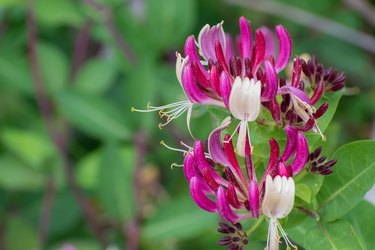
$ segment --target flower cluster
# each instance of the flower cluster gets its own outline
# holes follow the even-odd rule
[[[147,110],[133,110],[142,112],[159,111],[160,116],[168,119],[159,126],[164,126],[187,111],[187,126],[190,133],[190,121],[193,105],[214,105],[226,110],[229,115],[208,137],[208,150],[204,148],[202,141],[196,140],[194,147],[185,152],[183,168],[185,176],[189,183],[191,197],[199,207],[209,212],[216,212],[225,220],[235,225],[248,218],[257,218],[262,214],[269,218],[269,229],[266,249],[278,249],[280,231],[288,246],[293,246],[278,220],[288,215],[294,206],[295,186],[293,177],[302,171],[308,162],[308,171],[325,175],[330,174],[335,161],[325,163],[326,157],[319,158],[320,148],[309,154],[308,142],[303,133],[310,131],[320,135],[325,140],[318,121],[328,109],[329,103],[321,100],[325,93],[341,90],[344,86],[345,74],[331,68],[325,69],[314,56],[307,62],[296,55],[291,63],[292,43],[288,31],[281,25],[276,26],[275,31],[276,37],[269,28],[262,27],[256,30],[254,39],[249,21],[242,16],[239,20],[240,34],[233,41],[230,35],[224,32],[222,22],[212,27],[205,25],[200,32],[197,41],[193,36],[189,36],[186,41],[183,56],[177,52],[176,72],[178,80],[186,96],[186,100],[159,107],[149,106]],[[254,162],[253,151],[255,146],[251,142],[249,122],[258,122],[261,115],[270,119],[267,123],[276,128],[285,131],[286,143],[281,155],[278,140],[269,138],[270,152],[267,166],[261,178],[257,179]],[[240,249],[248,242],[236,236],[227,236],[219,243],[231,249]],[[289,78],[284,78],[287,65],[291,65],[292,69]],[[227,233],[233,233],[229,226],[220,230]],[[237,126],[233,131],[228,131],[232,122]],[[236,143],[232,145],[235,137]]]

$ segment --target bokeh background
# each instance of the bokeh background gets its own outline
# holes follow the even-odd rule
[[[0,249],[16,250],[41,249],[221,249],[215,245],[220,236],[216,232],[218,216],[201,211],[190,199],[187,185],[180,167],[170,168],[172,163],[182,164],[182,155],[160,145],[161,140],[174,147],[180,148],[180,140],[192,146],[192,141],[187,132],[184,116],[160,130],[158,114],[131,113],[131,107],[146,108],[147,104],[162,105],[184,98],[175,75],[175,51],[182,52],[185,39],[191,34],[197,35],[206,22],[212,25],[224,20],[224,29],[232,34],[238,34],[238,18],[242,15],[251,20],[253,29],[265,25],[273,29],[276,24],[282,24],[290,31],[293,43],[293,55],[307,53],[316,55],[321,63],[347,73],[347,89],[328,132],[329,137],[326,148],[335,148],[349,141],[374,137],[375,89],[375,2],[368,0],[260,1],[246,0],[208,1],[188,0],[35,0],[0,0]],[[194,110],[192,128],[196,137],[204,139],[215,124],[205,107]],[[263,249],[254,241],[254,249]]]

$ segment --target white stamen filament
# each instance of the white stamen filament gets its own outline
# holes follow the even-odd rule
[[[167,117],[167,118],[166,122],[158,124],[160,128],[168,124],[173,120],[179,117],[189,109],[193,104],[188,101],[180,101],[178,102],[172,103],[170,104],[157,107],[158,106],[151,106],[149,103],[146,110],[136,109],[133,106],[131,109],[132,112],[141,112],[145,113],[150,112],[154,112],[158,111],[159,113],[160,118]]]

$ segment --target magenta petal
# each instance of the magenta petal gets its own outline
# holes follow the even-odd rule
[[[281,119],[281,110],[277,100],[275,96],[269,103],[269,109],[273,118],[278,125],[280,125],[282,124]]]
[[[315,105],[319,100],[322,96],[324,88],[323,80],[321,80],[316,86],[315,90],[311,98],[310,98],[312,106],[313,105]]]
[[[249,190],[249,203],[250,209],[252,213],[252,216],[258,218],[259,216],[259,190],[257,182],[254,178],[253,180],[250,181]]]
[[[201,31],[199,35],[198,40],[199,46],[204,58],[205,58],[207,62],[209,59],[216,61],[215,50],[214,45],[217,40],[222,46],[225,50],[226,44],[226,40],[225,33],[224,33],[222,25],[224,23],[220,23],[210,28],[210,26],[208,25],[204,26]]]
[[[294,153],[296,149],[297,141],[297,131],[291,126],[287,125],[285,128],[286,135],[287,139],[287,141],[284,152],[282,158],[281,158],[283,162],[287,161]]]
[[[208,80],[208,74],[206,70],[201,63],[197,52],[196,47],[194,36],[189,36],[186,41],[184,50],[186,58],[188,56],[191,61],[191,62],[195,61],[199,67],[200,70],[204,75]]]
[[[209,212],[216,212],[217,210],[216,203],[208,198],[202,190],[202,186],[203,186],[200,179],[196,177],[193,177],[190,182],[190,193],[192,198],[197,205],[201,208]]]
[[[298,85],[300,81],[301,73],[302,69],[302,65],[300,60],[298,56],[295,56],[293,64],[293,69],[291,85],[294,87],[298,87]]]
[[[275,50],[275,38],[272,31],[268,28],[264,26],[258,29],[262,31],[265,41],[265,58],[269,58],[270,56],[274,56]]]
[[[265,40],[262,32],[258,29],[255,33],[256,44],[255,51],[252,62],[252,73],[255,74],[257,70],[259,65],[264,61],[265,57]]]
[[[220,77],[219,72],[216,66],[214,65],[213,64],[210,70],[210,83],[211,87],[217,95],[221,97],[220,84]]]
[[[295,87],[289,86],[283,86],[279,88],[279,94],[290,94],[299,99],[299,100],[304,102],[311,106],[312,106],[310,99],[306,93],[300,89]]]
[[[230,207],[227,197],[225,189],[223,187],[219,187],[218,191],[217,192],[217,208],[219,213],[221,217],[228,221],[232,223],[236,223],[240,220],[240,216],[233,212],[233,211]]]
[[[288,178],[289,176],[290,178],[290,174],[288,170],[283,162],[279,162],[278,167],[278,175],[282,177],[284,176]]]
[[[196,84],[191,66],[190,64],[187,64],[183,70],[181,82],[184,91],[188,99],[193,103],[204,103],[204,101],[209,98],[199,89],[199,88]]]
[[[274,67],[273,66],[269,61],[265,61],[264,65],[265,67],[265,72],[267,81],[266,83],[264,92],[262,94],[262,102],[264,101],[268,101],[272,99],[276,96],[278,88],[278,81],[277,74]]]
[[[292,44],[291,39],[288,32],[287,31],[283,26],[279,25],[276,28],[276,33],[279,43],[279,52],[275,66],[277,72],[279,72],[286,67],[290,59],[292,50]]]
[[[231,205],[235,208],[237,209],[241,207],[241,204],[237,196],[235,187],[234,186],[232,183],[229,183],[227,191],[227,198],[230,204]]]
[[[274,138],[272,138],[269,140],[270,148],[270,157],[267,169],[266,171],[268,171],[274,167],[279,160],[279,146],[277,142]]]
[[[247,58],[245,57],[251,58],[252,46],[252,39],[251,28],[249,22],[245,17],[241,16],[239,22],[241,37],[241,47],[242,57],[245,58]]]
[[[232,86],[231,85],[231,80],[227,73],[224,70],[220,75],[220,89],[222,98],[225,105],[228,110],[229,108],[229,99],[231,91]]]
[[[298,174],[303,168],[307,161],[309,152],[308,151],[308,146],[307,141],[305,137],[302,133],[298,133],[297,136],[297,149],[295,158],[292,164],[292,168],[293,174],[294,175]]]
[[[225,129],[228,128],[231,123],[231,121],[230,117],[227,117],[218,128],[214,129],[210,134],[208,140],[208,150],[212,160],[217,163],[221,163],[222,165],[227,166],[230,164],[223,149],[221,142],[222,142],[221,136],[221,132]]]
[[[192,153],[187,153],[189,154],[186,154],[183,165],[183,171],[185,176],[188,181],[189,183],[191,179],[192,178],[199,175],[195,165],[194,157]]]
[[[194,148],[194,156],[196,163],[197,166],[201,173],[203,174],[205,170],[204,171],[205,167],[209,172],[210,176],[219,184],[225,186],[229,185],[228,184],[228,182],[214,171],[208,163],[205,157],[203,146],[201,141],[196,141]]]

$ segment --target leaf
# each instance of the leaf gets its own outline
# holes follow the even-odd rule
[[[375,245],[375,239],[374,235],[375,227],[375,206],[369,202],[363,200],[346,216],[347,218],[352,224],[355,229],[363,238],[363,242],[367,245],[367,249],[372,249]]]
[[[98,181],[99,174],[102,155],[101,156],[101,151],[93,151],[95,152],[91,152],[87,155],[86,155],[78,162],[77,167],[76,175],[77,181],[79,185],[80,186],[87,189],[95,189],[97,185]]]
[[[318,124],[319,127],[323,134],[324,134],[325,129],[326,130],[334,115],[338,106],[340,100],[344,92],[344,90],[340,90],[340,91],[329,93],[323,96],[315,106],[315,107],[319,108],[322,103],[326,102],[330,103],[328,109],[324,115],[320,118],[317,120]],[[308,138],[309,145],[312,145],[319,140],[320,141],[322,140],[319,134],[316,134],[312,132],[310,132],[306,134],[307,140]]]
[[[1,187],[7,190],[18,191],[26,191],[37,190],[43,188],[46,180],[45,176],[41,173],[37,171],[23,165],[14,159],[8,156],[0,156],[0,187]]]
[[[79,12],[77,7],[77,3],[70,0],[59,1],[39,0],[35,2],[35,9],[37,21],[47,26],[53,27],[60,25],[68,25],[77,26],[82,23],[84,18]]]
[[[133,182],[134,170],[134,152],[132,148],[127,148],[121,149],[114,143],[108,143],[103,150],[99,175],[98,190],[98,194],[102,204],[110,216],[123,222],[132,217],[134,212]]]
[[[312,192],[310,188],[306,185],[305,184],[297,183],[296,186],[296,193],[295,195],[300,198],[304,201],[309,204],[311,202],[311,198]]]
[[[92,59],[84,65],[79,71],[76,77],[74,87],[79,91],[86,94],[102,94],[110,88],[116,74],[116,65],[108,60],[101,58]]]
[[[362,199],[362,198],[373,185],[375,181],[375,141],[357,141],[345,145],[339,148],[334,155],[333,158],[337,160],[337,164],[335,165],[333,174],[326,177],[323,186],[317,196],[319,203],[319,212],[325,221],[333,221],[343,216],[356,206]]]
[[[57,97],[57,101],[61,110],[62,110],[72,123],[80,129],[89,134],[104,139],[129,139],[130,133],[126,127],[120,111],[110,103],[102,99],[76,93],[66,91],[61,93]]]
[[[50,93],[58,94],[58,92],[62,90],[67,83],[69,70],[68,63],[67,59],[60,49],[55,46],[51,44],[42,43],[38,45],[37,50],[38,56],[40,63],[40,67],[43,81],[47,88]]]
[[[366,249],[362,246],[357,234],[351,225],[351,224],[346,221],[340,220],[332,223],[324,224],[320,224],[320,227],[316,227],[308,232],[305,238],[304,247],[309,250],[313,250],[315,249],[319,250],[323,249],[342,250],[351,250]]]
[[[24,130],[12,128],[3,128],[0,137],[2,143],[24,163],[29,166],[35,169],[42,169],[48,166],[47,165],[55,155],[54,147],[52,146],[50,141],[46,137],[31,131]]]
[[[162,241],[187,239],[194,236],[202,235],[204,231],[209,230],[216,227],[216,215],[202,210],[194,204],[190,197],[185,197],[180,199],[176,199],[162,205],[154,216],[144,224],[142,237],[145,241],[155,243]]]
[[[38,245],[37,235],[37,231],[20,218],[14,217],[8,217],[6,221],[5,241],[7,245],[6,249],[12,250],[29,249],[37,249]]]

